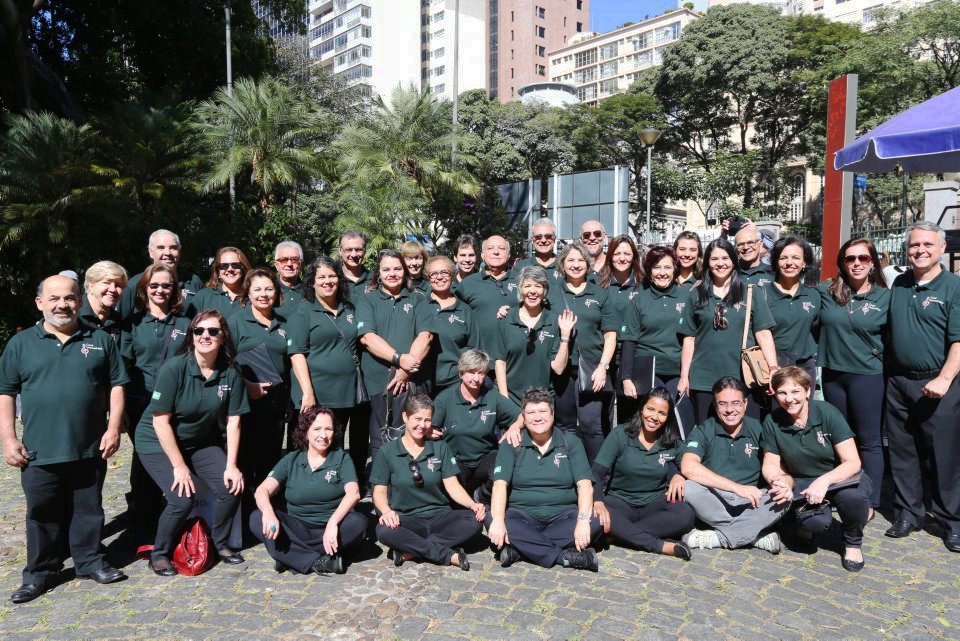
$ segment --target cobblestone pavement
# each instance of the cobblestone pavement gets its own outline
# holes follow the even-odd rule
[[[960,639],[960,556],[947,553],[939,538],[922,533],[897,541],[881,536],[888,523],[881,515],[868,527],[864,544],[866,570],[854,576],[841,569],[837,551],[824,549],[810,555],[787,550],[777,558],[760,551],[695,551],[692,563],[613,547],[603,552],[600,574],[543,569],[522,563],[503,570],[483,548],[473,551],[471,572],[409,563],[396,570],[378,547],[341,577],[279,575],[261,546],[246,550],[247,563],[241,566],[217,566],[201,577],[156,578],[142,561],[130,560],[115,520],[125,508],[124,495],[131,451],[127,442],[112,464],[104,492],[111,559],[131,576],[126,582],[105,586],[71,579],[32,603],[13,606],[7,596],[19,586],[25,555],[22,531],[24,505],[17,471],[0,463],[0,636],[5,641],[33,639],[223,639],[246,638],[313,639],[509,639],[513,641],[559,639],[598,641],[609,639],[789,639],[819,641],[833,639]]]

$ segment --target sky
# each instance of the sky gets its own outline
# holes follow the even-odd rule
[[[600,33],[611,31],[626,22],[638,22],[648,17],[653,17],[662,13],[668,8],[676,8],[678,4],[677,0],[590,0],[590,30]]]

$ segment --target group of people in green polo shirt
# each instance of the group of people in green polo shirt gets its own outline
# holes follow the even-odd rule
[[[219,248],[206,283],[179,266],[180,242],[175,233],[158,229],[148,240],[149,267],[131,278],[118,264],[103,260],[86,271],[82,292],[75,273],[50,277],[37,289],[42,321],[11,339],[0,360],[0,430],[6,463],[21,468],[27,504],[27,566],[14,602],[26,602],[51,589],[63,562],[62,530],[66,524],[78,576],[106,584],[125,578],[98,551],[104,512],[98,503],[105,465],[126,430],[135,449],[128,496],[133,538],[158,576],[177,575],[171,552],[200,492],[209,496],[212,542],[222,563],[242,564],[237,523],[263,542],[281,572],[343,573],[351,550],[375,533],[397,566],[416,559],[469,570],[468,551],[484,527],[503,567],[522,561],[597,571],[595,546],[601,533],[628,547],[689,560],[697,549],[753,547],[778,554],[783,531],[798,546],[811,546],[840,519],[843,568],[862,569],[862,529],[875,516],[884,469],[880,424],[889,432],[896,518],[886,535],[900,538],[923,526],[928,506],[949,550],[960,551],[960,489],[949,481],[960,467],[960,439],[947,426],[960,410],[960,279],[942,269],[943,233],[934,225],[917,223],[906,236],[911,268],[887,288],[874,246],[864,238],[847,241],[837,256],[838,277],[817,287],[806,283],[814,252],[804,239],[787,235],[765,250],[756,226],[742,225],[731,242],[724,234],[703,247],[698,236],[684,231],[672,246],[640,247],[627,235],[609,239],[599,221],[585,221],[579,237],[558,250],[557,228],[544,218],[531,227],[532,255],[513,266],[505,237],[458,238],[455,259],[432,256],[415,240],[381,252],[368,272],[365,237],[352,231],[341,235],[337,259],[322,255],[306,266],[301,245],[287,240],[275,248],[273,269],[255,268],[239,247]],[[769,390],[747,389],[740,375],[741,341],[758,346],[773,376]],[[23,440],[14,432],[14,396],[23,397]],[[694,419],[682,426],[680,404],[690,404]],[[357,507],[365,494],[372,496],[374,515]],[[819,367],[825,401],[813,399]],[[54,510],[71,493],[72,508]],[[44,396],[55,387],[58,403]]]

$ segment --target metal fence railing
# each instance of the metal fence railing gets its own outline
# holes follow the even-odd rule
[[[883,228],[873,228],[868,225],[853,232],[850,237],[862,237],[871,241],[881,256],[886,252],[891,265],[899,265],[904,266],[908,264],[905,242],[905,235],[907,228],[902,226]]]

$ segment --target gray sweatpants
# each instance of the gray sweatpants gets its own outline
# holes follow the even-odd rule
[[[731,549],[750,545],[759,537],[761,532],[775,523],[786,513],[789,503],[776,504],[767,490],[764,490],[759,508],[751,508],[749,501],[731,492],[706,487],[694,481],[686,480],[684,490],[684,501],[691,506],[699,519],[716,529],[722,546]]]

